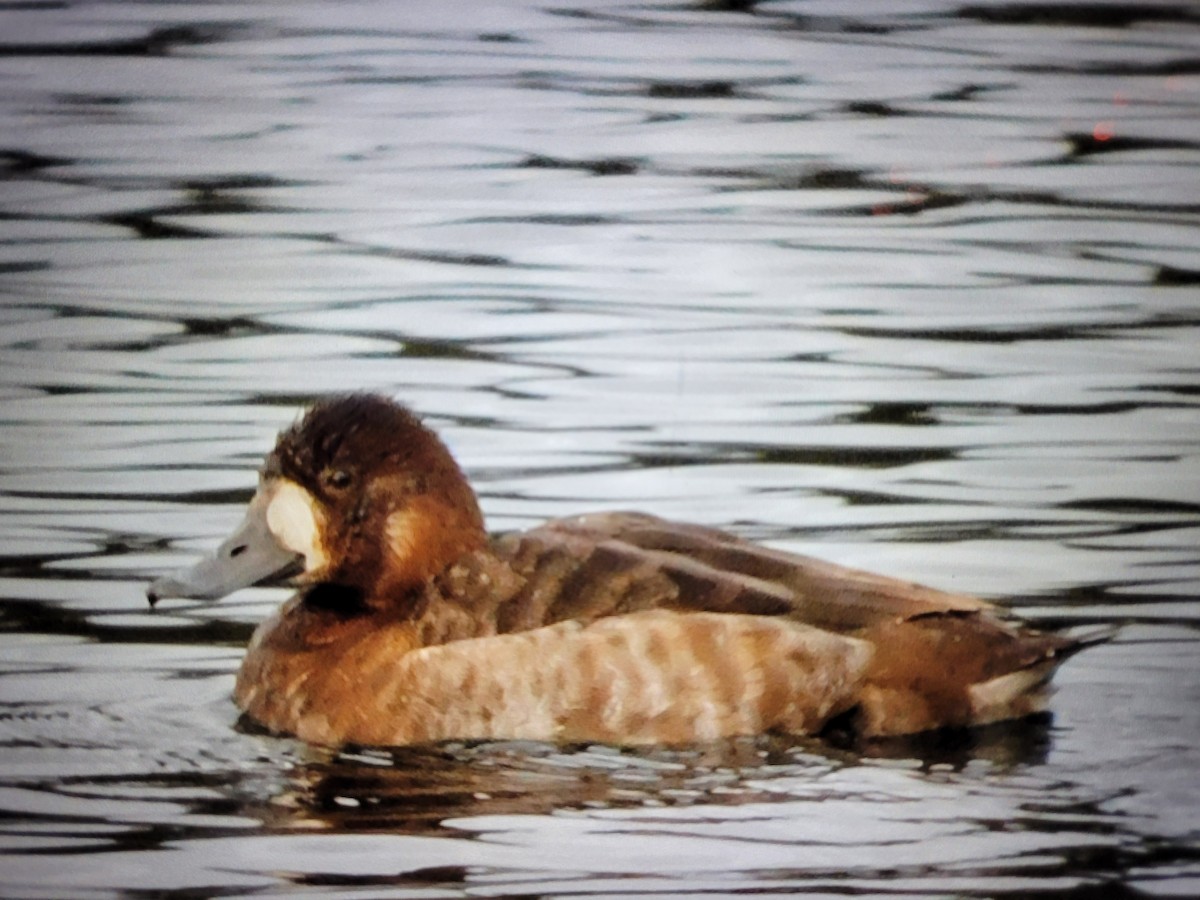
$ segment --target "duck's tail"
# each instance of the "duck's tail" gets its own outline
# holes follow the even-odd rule
[[[1118,632],[1114,625],[1075,634],[1041,635],[1037,636],[1057,638],[1061,642],[1052,645],[1045,659],[1028,667],[969,686],[968,693],[972,708],[972,724],[982,724],[1019,718],[1045,711],[1051,692],[1049,682],[1057,668],[1068,658],[1089,647],[1107,642]]]
[[[1096,630],[1082,635],[1049,634],[1010,624],[986,614],[939,614],[892,622],[873,627],[860,635],[874,645],[875,655],[859,694],[857,724],[860,733],[868,737],[914,733],[944,727],[967,727],[1026,717],[1046,710],[1050,692],[1049,682],[1057,667],[1076,652],[1111,639],[1115,629]]]
[[[1059,658],[1060,662],[1080,651],[1094,646],[1106,643],[1111,640],[1119,633],[1120,627],[1116,625],[1098,625],[1080,629],[1075,629],[1068,632],[1060,632],[1059,636],[1069,641],[1060,652]]]

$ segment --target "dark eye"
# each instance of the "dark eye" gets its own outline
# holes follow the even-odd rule
[[[348,471],[340,469],[327,470],[324,476],[324,481],[330,487],[336,490],[342,490],[350,486],[353,479],[351,475]]]

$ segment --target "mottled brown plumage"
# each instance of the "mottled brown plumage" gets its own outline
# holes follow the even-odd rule
[[[768,731],[816,733],[837,716],[867,735],[899,734],[1020,717],[1044,708],[1049,675],[1078,642],[1008,622],[989,603],[754,545],[724,532],[635,513],[605,513],[552,521],[534,530],[488,539],[474,494],[444,445],[406,409],[382,397],[356,395],[322,402],[282,436],[264,465],[260,487],[244,525],[209,559],[186,574],[156,582],[150,596],[212,596],[300,563],[300,592],[257,629],[238,677],[234,698],[247,714],[270,730],[325,744],[391,745],[456,738],[512,738],[680,743]]]

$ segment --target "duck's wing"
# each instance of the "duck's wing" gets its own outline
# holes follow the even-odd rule
[[[977,598],[945,592],[795,554],[759,546],[719,530],[672,522],[640,513],[604,513],[551,521],[536,530],[502,538],[496,546],[527,581],[519,599],[506,613],[524,628],[568,618],[590,618],[655,607],[782,616],[817,627],[847,633],[882,622],[940,613],[971,613],[991,611],[993,606]]]

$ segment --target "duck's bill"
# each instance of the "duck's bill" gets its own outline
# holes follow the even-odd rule
[[[281,579],[300,570],[303,557],[279,544],[268,526],[266,499],[259,495],[252,501],[245,518],[235,531],[215,552],[188,568],[154,581],[146,591],[151,607],[163,598],[218,599],[238,589],[264,581]]]

